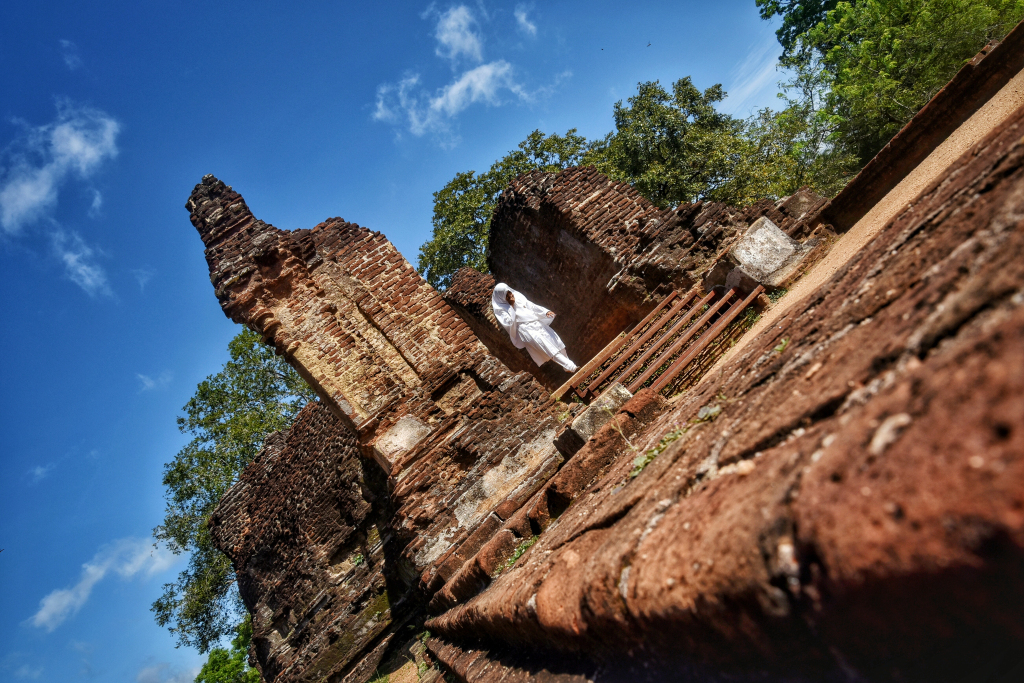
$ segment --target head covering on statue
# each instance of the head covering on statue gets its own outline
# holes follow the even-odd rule
[[[550,326],[555,317],[554,313],[543,307],[533,303],[520,293],[512,289],[504,283],[498,283],[492,294],[492,308],[496,319],[509,335],[515,348],[526,348],[534,362],[539,366],[551,359],[568,372],[575,373],[578,367],[565,355],[565,345],[554,330]]]

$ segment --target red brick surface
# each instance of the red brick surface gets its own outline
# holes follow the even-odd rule
[[[621,332],[638,322],[673,289],[685,292],[702,280],[718,259],[754,220],[765,215],[787,232],[807,233],[800,221],[824,201],[806,190],[777,205],[767,200],[742,209],[711,202],[682,205],[674,209],[660,209],[646,200],[631,186],[611,180],[591,167],[578,167],[554,174],[537,171],[518,177],[500,197],[493,216],[489,238],[488,265],[494,277],[559,314],[552,327],[560,334],[571,357],[581,366]]]
[[[1024,646],[1024,293],[1024,116],[1023,109],[952,168],[832,279],[721,370],[685,395],[633,443],[644,451],[674,429],[677,438],[634,479],[629,478],[635,452],[624,449],[602,477],[564,509],[519,562],[482,593],[427,623],[450,644],[474,642],[586,653],[611,667],[641,653],[636,681],[686,675],[693,680],[765,680],[985,680],[985,671],[1007,670]],[[699,419],[704,406],[718,407],[718,416]]]

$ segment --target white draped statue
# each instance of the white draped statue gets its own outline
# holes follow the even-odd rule
[[[526,348],[532,359],[538,366],[552,359],[569,373],[576,373],[577,367],[565,354],[565,345],[550,326],[556,314],[531,302],[524,296],[503,283],[498,283],[492,293],[492,307],[495,317],[509,335],[515,348]]]

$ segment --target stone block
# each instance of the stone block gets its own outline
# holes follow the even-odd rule
[[[776,286],[784,280],[789,273],[797,267],[809,250],[788,236],[774,223],[765,216],[755,221],[731,250],[730,254],[748,276],[762,284]]]
[[[581,440],[581,445],[594,435],[633,395],[619,383],[613,383],[580,415],[573,421],[570,428]]]
[[[410,416],[406,416],[399,419],[393,427],[377,440],[374,446],[376,458],[386,472],[390,472],[392,466],[400,455],[408,451],[429,434],[431,430],[429,426],[417,418]]]
[[[741,296],[748,294],[754,290],[761,283],[756,279],[750,275],[741,267],[737,267],[731,271],[725,281],[724,290],[735,288],[740,292]]]

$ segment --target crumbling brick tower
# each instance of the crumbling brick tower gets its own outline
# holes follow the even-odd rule
[[[215,292],[227,316],[262,334],[311,384],[339,423],[331,428],[351,434],[365,458],[376,461],[387,477],[387,492],[393,512],[383,550],[390,558],[391,593],[409,591],[410,603],[421,602],[440,587],[556,471],[563,460],[551,443],[557,423],[554,404],[540,385],[527,373],[513,374],[482,345],[467,326],[382,235],[334,217],[310,230],[282,231],[254,217],[239,194],[212,176],[206,176],[191,194],[187,207],[204,243]],[[270,638],[274,620],[287,611],[290,625],[276,627],[289,633],[323,607],[316,603],[262,608],[269,592],[240,585],[248,607],[256,615],[255,636]],[[238,523],[239,507],[217,511],[221,535],[214,538],[238,567],[250,560],[239,549],[250,548],[237,537],[246,526]],[[287,669],[268,660],[260,663],[264,673]],[[332,664],[341,673],[357,652]],[[325,558],[322,577],[313,582],[332,583]],[[304,515],[303,504],[280,515]],[[341,655],[319,652],[310,657],[336,659]],[[282,519],[262,518],[261,524],[281,525]],[[285,547],[254,552],[291,552]]]

